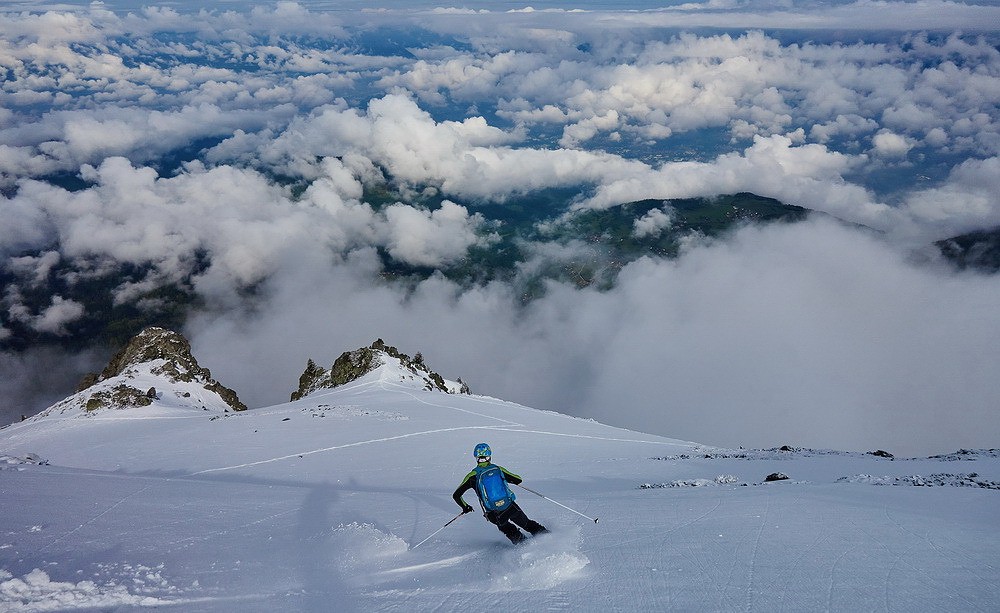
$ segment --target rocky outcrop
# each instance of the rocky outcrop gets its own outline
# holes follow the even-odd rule
[[[329,387],[329,372],[325,369],[319,366],[311,359],[309,359],[305,369],[299,380],[299,385],[297,390],[291,394],[291,400],[295,401],[319,389]]]
[[[390,360],[398,362],[399,366],[424,382],[424,389],[452,393],[456,392],[455,386],[450,384],[439,374],[430,369],[423,361],[423,357],[419,352],[412,357],[402,353],[395,347],[386,345],[382,339],[378,339],[370,346],[342,353],[328,370],[317,365],[312,359],[308,360],[305,370],[300,377],[298,389],[290,395],[292,401],[298,400],[318,390],[338,387],[356,380],[384,365]],[[467,385],[458,379],[458,393],[471,393]]]
[[[334,362],[329,373],[329,387],[335,387],[349,383],[367,374],[384,363],[380,355],[385,352],[385,344],[379,339],[370,347],[342,353]]]
[[[125,408],[149,406],[158,396],[155,388],[140,389],[130,384],[129,379],[140,370],[146,370],[151,375],[164,378],[167,383],[193,383],[217,395],[234,411],[243,411],[247,408],[240,400],[236,392],[213,379],[209,369],[201,367],[193,356],[189,341],[181,334],[158,327],[150,327],[143,330],[113,357],[105,369],[99,374],[94,373],[85,377],[78,388],[78,392],[84,392],[103,382],[118,378],[123,380],[114,386],[107,385],[91,394],[85,404],[85,410],[92,411],[102,408]]]

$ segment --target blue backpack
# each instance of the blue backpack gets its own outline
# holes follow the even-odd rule
[[[499,466],[490,464],[485,467],[475,467],[477,493],[486,512],[500,512],[508,509],[515,499],[515,495],[510,490]]]

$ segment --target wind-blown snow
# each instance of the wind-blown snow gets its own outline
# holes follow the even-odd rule
[[[129,593],[127,587],[113,583],[99,585],[89,580],[76,583],[52,581],[47,573],[39,569],[35,569],[21,578],[13,578],[10,573],[0,569],[0,603],[10,607],[7,611],[55,611],[88,608],[135,606],[148,607],[170,603],[161,599]]]
[[[300,401],[237,413],[207,412],[154,406],[79,416],[55,411],[0,430],[0,611],[163,609],[183,611],[465,611],[474,609],[600,611],[993,610],[1000,597],[996,577],[1000,554],[998,491],[982,487],[873,487],[868,484],[915,475],[977,475],[982,482],[1000,481],[1000,458],[989,450],[939,458],[901,459],[835,452],[722,450],[607,426],[490,398],[432,392],[386,367],[348,385],[315,393]],[[471,447],[485,439],[494,449],[494,461],[523,476],[525,485],[601,521],[592,523],[522,489],[514,488],[526,513],[552,530],[515,548],[477,513],[463,516],[417,548],[413,547],[460,512],[450,494],[472,465]],[[778,471],[790,476],[786,482],[764,483],[765,475]]]

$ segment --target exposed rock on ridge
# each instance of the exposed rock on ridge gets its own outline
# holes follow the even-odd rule
[[[378,339],[371,346],[342,353],[328,370],[317,365],[312,359],[308,360],[305,370],[299,380],[299,388],[291,394],[291,401],[298,400],[318,390],[334,388],[356,380],[385,364],[387,359],[397,359],[401,366],[424,381],[424,389],[440,391],[447,393],[457,393],[455,388],[449,385],[443,377],[426,366],[419,352],[413,358],[400,352],[395,347],[386,345],[382,339]],[[471,393],[467,385],[458,379],[459,388],[457,392],[467,394]]]
[[[122,408],[149,406],[158,397],[155,387],[142,390],[128,384],[128,378],[136,374],[140,366],[150,365],[149,374],[164,378],[171,383],[194,383],[218,395],[233,411],[243,411],[247,408],[239,399],[236,392],[213,379],[209,369],[201,367],[192,354],[190,344],[184,335],[158,327],[150,327],[143,330],[112,358],[107,367],[99,374],[87,375],[78,388],[78,392],[83,392],[101,382],[118,377],[126,379],[120,384],[94,392],[86,402],[85,408],[89,411],[105,407]]]

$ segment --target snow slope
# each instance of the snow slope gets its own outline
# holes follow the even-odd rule
[[[809,451],[726,451],[624,430],[489,398],[427,391],[389,364],[344,387],[316,392],[297,402],[237,413],[158,405],[92,414],[55,411],[0,430],[0,610],[17,612],[57,610],[296,611],[558,610],[581,611],[996,611],[1000,605],[1000,490],[1000,457],[987,451],[931,459],[895,460],[868,455]],[[464,516],[416,549],[411,548],[459,513],[450,494],[472,465],[471,450],[481,440],[492,444],[495,461],[524,477],[525,485],[595,518],[597,525],[517,487],[518,500],[528,514],[553,530],[515,549],[477,513]],[[763,483],[774,472],[786,473],[788,480]]]

